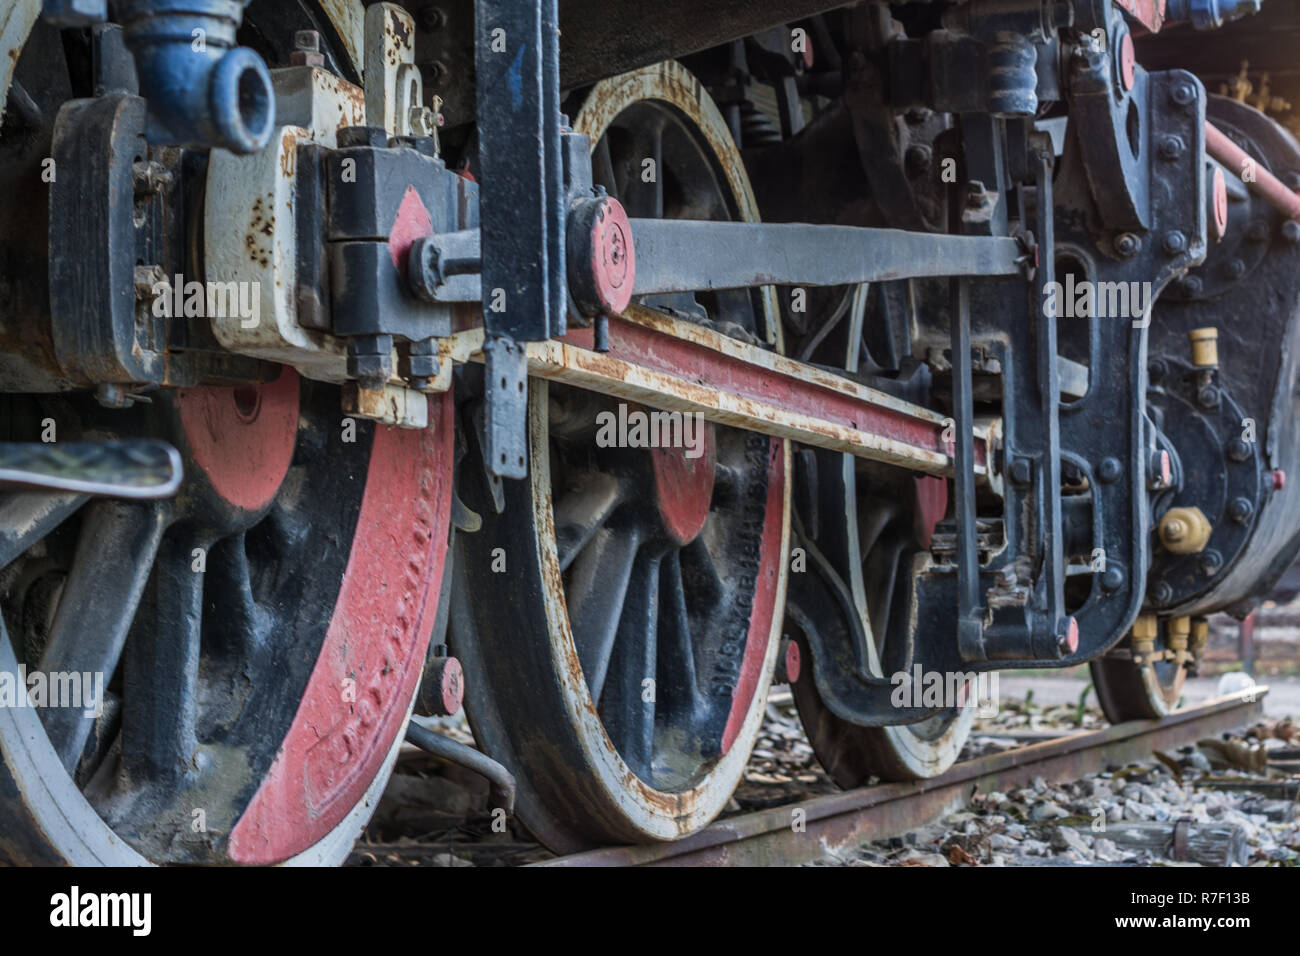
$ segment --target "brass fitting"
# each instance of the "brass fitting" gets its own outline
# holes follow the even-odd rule
[[[1131,632],[1132,659],[1134,663],[1140,665],[1155,658],[1155,642],[1158,630],[1157,623],[1157,618],[1155,614],[1144,614],[1138,616],[1133,625]]]
[[[1188,650],[1191,627],[1191,618],[1186,616],[1171,618],[1168,623],[1168,635],[1167,642],[1170,655],[1177,665],[1181,665],[1193,659]]]
[[[1198,656],[1208,644],[1209,636],[1209,621],[1205,618],[1199,617],[1193,620],[1190,639],[1190,649]]]
[[[1189,554],[1198,553],[1206,547],[1212,530],[1211,525],[1198,507],[1173,507],[1162,517],[1158,529],[1159,538],[1166,549],[1174,554]]]
[[[1217,343],[1217,329],[1212,327],[1193,329],[1187,334],[1191,344],[1192,358],[1193,365],[1198,368],[1217,368],[1218,364]]]

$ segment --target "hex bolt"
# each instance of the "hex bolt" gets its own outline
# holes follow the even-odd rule
[[[1169,255],[1176,255],[1184,252],[1187,248],[1187,242],[1186,237],[1181,231],[1175,230],[1171,230],[1165,234],[1162,240],[1162,247],[1165,253]]]
[[[926,175],[932,167],[932,151],[930,147],[923,144],[913,144],[907,148],[905,155],[905,166],[910,175],[918,177]]]
[[[1300,223],[1295,220],[1287,220],[1282,224],[1281,231],[1282,236],[1285,241],[1292,244],[1300,242]]]
[[[132,169],[135,194],[140,195],[160,192],[173,181],[173,173],[157,162],[149,159],[133,163]]]
[[[321,48],[321,37],[319,31],[309,30],[300,30],[294,34],[294,48],[290,55],[290,65],[297,66],[324,67],[325,63]]]
[[[1180,289],[1185,295],[1192,296],[1199,295],[1203,289],[1203,281],[1199,276],[1193,275],[1188,275],[1183,277],[1179,284]]]
[[[1245,462],[1250,456],[1250,449],[1248,444],[1241,438],[1234,438],[1228,442],[1226,450],[1227,457],[1234,462]]]
[[[1196,98],[1195,88],[1189,83],[1177,83],[1171,90],[1170,95],[1173,102],[1178,105],[1185,106],[1191,104]]]
[[[393,343],[391,335],[376,334],[351,336],[347,344],[347,374],[364,388],[371,389],[382,389],[393,373],[392,351]]]
[[[1165,605],[1171,602],[1174,596],[1173,588],[1166,581],[1160,581],[1155,583],[1151,590],[1151,595],[1152,599],[1156,604]]]
[[[1230,280],[1236,280],[1242,278],[1246,271],[1246,264],[1239,258],[1233,258],[1224,264],[1222,270],[1224,277]]]
[[[1243,497],[1236,497],[1230,501],[1227,507],[1228,516],[1235,522],[1240,523],[1244,523],[1252,516],[1254,509],[1253,504],[1247,499]]]
[[[1101,575],[1101,585],[1104,590],[1108,592],[1113,592],[1119,590],[1123,585],[1125,581],[1125,576],[1122,570],[1117,567],[1111,566]]]
[[[388,135],[385,127],[360,125],[356,126],[345,127],[337,131],[337,144],[340,149],[356,147],[386,148],[388,144]]]
[[[1199,567],[1202,573],[1206,576],[1211,576],[1218,572],[1222,566],[1223,562],[1222,557],[1218,551],[1211,549],[1206,551],[1200,556]]]
[[[166,283],[168,278],[160,265],[136,265],[133,271],[133,284],[136,299],[144,301],[154,296],[154,290],[159,283]]]
[[[1117,237],[1114,244],[1115,250],[1122,258],[1131,258],[1137,254],[1141,248],[1141,241],[1139,237],[1132,233],[1123,233]]]
[[[1118,480],[1122,472],[1122,466],[1118,459],[1113,457],[1107,457],[1101,461],[1098,467],[1098,476],[1101,481],[1108,484]]]
[[[1168,134],[1161,137],[1158,147],[1159,156],[1163,159],[1169,161],[1179,158],[1184,152],[1186,147],[1181,137],[1174,134]]]
[[[1029,484],[1032,478],[1032,463],[1028,458],[1022,457],[1017,457],[1012,461],[1009,473],[1012,482],[1018,485],[1024,486]]]
[[[1200,388],[1197,393],[1197,401],[1204,409],[1213,409],[1219,406],[1221,399],[1221,395],[1219,389],[1213,385],[1205,385]]]
[[[1270,229],[1268,221],[1256,219],[1249,223],[1245,233],[1247,240],[1253,243],[1258,243],[1267,241],[1270,235]]]
[[[445,14],[439,7],[429,6],[424,8],[420,11],[419,18],[419,25],[423,30],[432,31],[440,29],[445,24]]]

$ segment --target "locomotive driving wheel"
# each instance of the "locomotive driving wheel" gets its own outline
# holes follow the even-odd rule
[[[882,470],[858,461],[854,456],[817,451],[814,475],[821,519],[817,530],[803,528],[806,537],[795,543],[814,547],[838,581],[839,602],[804,603],[792,593],[788,624],[807,662],[812,658],[804,630],[811,626],[847,627],[863,634],[868,668],[877,678],[908,670],[908,656],[915,637],[914,583],[918,562],[924,561],[934,527],[946,510],[949,491],[947,480]],[[857,725],[832,713],[817,691],[812,666],[806,662],[791,689],[804,729],[819,761],[838,786],[849,789],[863,784],[872,776],[891,781],[922,779],[943,773],[955,762],[969,734],[975,714],[974,706],[951,707],[919,723],[876,727]],[[846,304],[847,320],[838,322],[816,356],[856,373],[865,348],[863,333],[869,290],[863,285]],[[928,373],[923,366],[913,370],[907,387],[926,389]],[[843,620],[849,613],[857,616],[856,623]]]
[[[518,777],[517,814],[535,835],[560,853],[604,843],[678,838],[699,829],[721,810],[740,778],[763,716],[779,635],[788,529],[787,443],[756,434],[683,420],[685,441],[666,447],[637,447],[631,431],[615,440],[601,430],[621,421],[650,421],[650,410],[534,378],[529,391],[529,477],[503,486],[499,504],[482,478],[466,482],[465,501],[484,516],[480,532],[457,536],[459,582],[452,603],[451,641],[467,673],[467,713],[479,744]],[[755,207],[742,164],[720,114],[698,82],[679,64],[667,63],[601,82],[589,92],[573,124],[592,139],[595,179],[635,217],[755,219]],[[758,340],[780,335],[772,296],[741,291],[654,305],[677,308],[724,331]]]
[[[338,863],[345,859],[379,799],[402,741],[438,606],[449,529],[454,428],[451,393],[431,399],[427,431],[399,431],[341,417],[339,388],[305,380],[286,367],[267,383],[155,390],[133,407],[105,409],[88,393],[0,395],[0,440],[26,443],[161,439],[178,450],[185,475],[175,498],[146,502],[0,486],[0,862],[29,864]],[[0,203],[8,290],[18,304],[4,319],[35,330],[48,321],[43,259],[15,268],[45,248],[40,159],[49,154],[50,126],[62,102],[76,95],[82,48],[42,22],[34,24],[14,75],[31,100],[19,123],[6,116],[0,158],[6,189]],[[260,4],[246,22],[252,33],[287,52],[294,29],[314,26],[303,5],[291,12]]]
[[[1111,723],[1140,719],[1160,719],[1176,709],[1182,696],[1187,670],[1182,662],[1173,659],[1169,641],[1169,619],[1158,620],[1152,643],[1153,652],[1147,655],[1149,659],[1137,662],[1130,656],[1105,655],[1090,662],[1091,675],[1102,711]],[[1122,643],[1121,651],[1130,655],[1133,651],[1133,640],[1131,636]]]
[[[450,398],[433,404],[426,433],[358,427],[356,442],[342,441],[337,389],[303,381],[287,369],[271,384],[238,388],[204,387],[161,396],[143,413],[107,412],[71,398],[11,404],[7,437],[31,440],[30,425],[53,418],[64,441],[80,435],[169,438],[181,451],[187,475],[175,500],[143,503],[24,491],[0,499],[5,568],[0,578],[6,640],[0,640],[0,674],[79,675],[90,690],[80,707],[0,707],[0,804],[11,822],[0,857],[11,861],[127,864],[144,862],[335,863],[345,858],[383,789],[410,709],[437,607],[450,510]]]

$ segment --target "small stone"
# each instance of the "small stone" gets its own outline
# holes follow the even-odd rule
[[[1032,781],[1032,787],[1035,792],[1039,794],[1044,794],[1047,790],[1047,784],[1045,780],[1042,776],[1035,776]]]
[[[1030,820],[1040,822],[1070,816],[1067,810],[1050,801],[1044,800],[1034,804],[1029,813]]]
[[[1074,828],[1061,826],[1055,828],[1052,835],[1051,844],[1053,848],[1059,851],[1074,851],[1081,859],[1090,860],[1094,858],[1093,850],[1089,845],[1089,838]]]
[[[1105,838],[1099,837],[1094,842],[1093,851],[1097,860],[1104,862],[1119,862],[1125,859],[1126,855],[1118,847],[1114,842]]]
[[[1045,856],[1049,855],[1050,849],[1049,844],[1043,841],[1035,839],[1026,839],[1021,843],[1020,848],[1026,855],[1035,856]]]
[[[1009,850],[1014,851],[1019,849],[1020,843],[1016,840],[1004,833],[991,833],[988,837],[988,842],[991,849],[996,850]]]
[[[913,849],[906,852],[892,861],[895,865],[906,866],[937,867],[947,867],[951,865],[945,857],[938,853],[918,851]]]
[[[1132,799],[1125,799],[1123,803],[1123,819],[1133,821],[1148,821],[1154,818],[1154,812],[1151,808]]]

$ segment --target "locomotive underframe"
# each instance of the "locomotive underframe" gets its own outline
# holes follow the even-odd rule
[[[1222,168],[1205,154],[1206,89],[1183,70],[1148,73],[1134,63],[1125,13],[1101,0],[1044,10],[1039,3],[972,3],[924,37],[907,36],[878,6],[845,14],[846,34],[860,46],[842,70],[847,132],[883,222],[825,225],[629,220],[619,238],[637,265],[629,294],[652,302],[611,309],[592,217],[611,210],[594,181],[588,142],[564,127],[562,90],[612,72],[709,47],[819,12],[824,3],[674,4],[660,12],[672,29],[620,33],[613,58],[596,57],[622,18],[551,0],[532,5],[476,0],[475,21],[476,106],[459,103],[476,121],[481,189],[442,164],[436,144],[393,111],[391,83],[360,91],[307,64],[275,72],[276,91],[308,90],[267,148],[248,157],[150,149],[144,174],[125,146],[149,135],[149,103],[132,88],[114,29],[96,30],[103,95],[64,108],[54,142],[61,175],[51,194],[50,336],[33,333],[2,374],[15,391],[95,387],[106,402],[128,403],[144,387],[264,380],[280,362],[322,381],[347,382],[347,413],[420,428],[424,395],[450,389],[461,364],[485,365],[484,467],[497,478],[523,477],[526,379],[545,378],[954,482],[954,511],[938,530],[946,545],[916,578],[911,665],[938,672],[1081,664],[1115,648],[1145,606],[1180,615],[1249,608],[1300,551],[1295,498],[1274,493],[1298,443],[1281,436],[1296,378],[1294,309],[1263,309],[1280,361],[1254,383],[1232,364],[1248,343],[1236,335],[1230,360],[1192,369],[1203,411],[1227,408],[1259,424],[1260,438],[1232,461],[1250,474],[1234,485],[1231,552],[1178,560],[1152,540],[1152,528],[1189,488],[1200,464],[1151,414],[1149,364],[1175,361],[1187,330],[1220,323],[1227,303],[1154,298],[1213,254]],[[938,408],[893,395],[880,377],[837,373],[652,307],[710,288],[827,287],[933,279],[908,335],[949,387]],[[817,686],[839,717],[865,724],[912,722],[935,715],[934,708],[892,706],[889,681],[865,672],[859,634],[840,641],[810,635]],[[261,282],[263,325],[149,316],[120,292],[175,273]],[[1147,284],[1141,315],[1088,319],[1080,349],[1067,359],[1058,345],[1058,319],[1041,306],[1064,263],[1094,283]],[[952,159],[958,173],[925,202],[905,180],[891,110],[952,112],[960,126],[934,138],[936,169]],[[1228,229],[1261,219],[1272,236],[1280,213],[1234,182]],[[755,157],[755,170],[803,169],[819,129]],[[1244,118],[1234,133],[1267,166],[1284,163],[1287,146]],[[369,49],[397,36],[395,74],[414,61],[406,21],[390,20],[363,41]],[[1294,250],[1268,244],[1261,259],[1277,287],[1291,291]],[[1039,102],[1066,105],[1066,134],[1053,136],[1033,123]],[[359,103],[369,128],[351,112],[346,135],[317,122],[324,111]],[[217,235],[218,204],[236,208],[234,235]],[[1148,594],[1151,567],[1172,593]],[[333,190],[347,163],[357,189]],[[37,469],[7,482],[48,485]],[[398,115],[397,130],[378,128],[380,115]],[[206,209],[185,197],[208,187]]]

